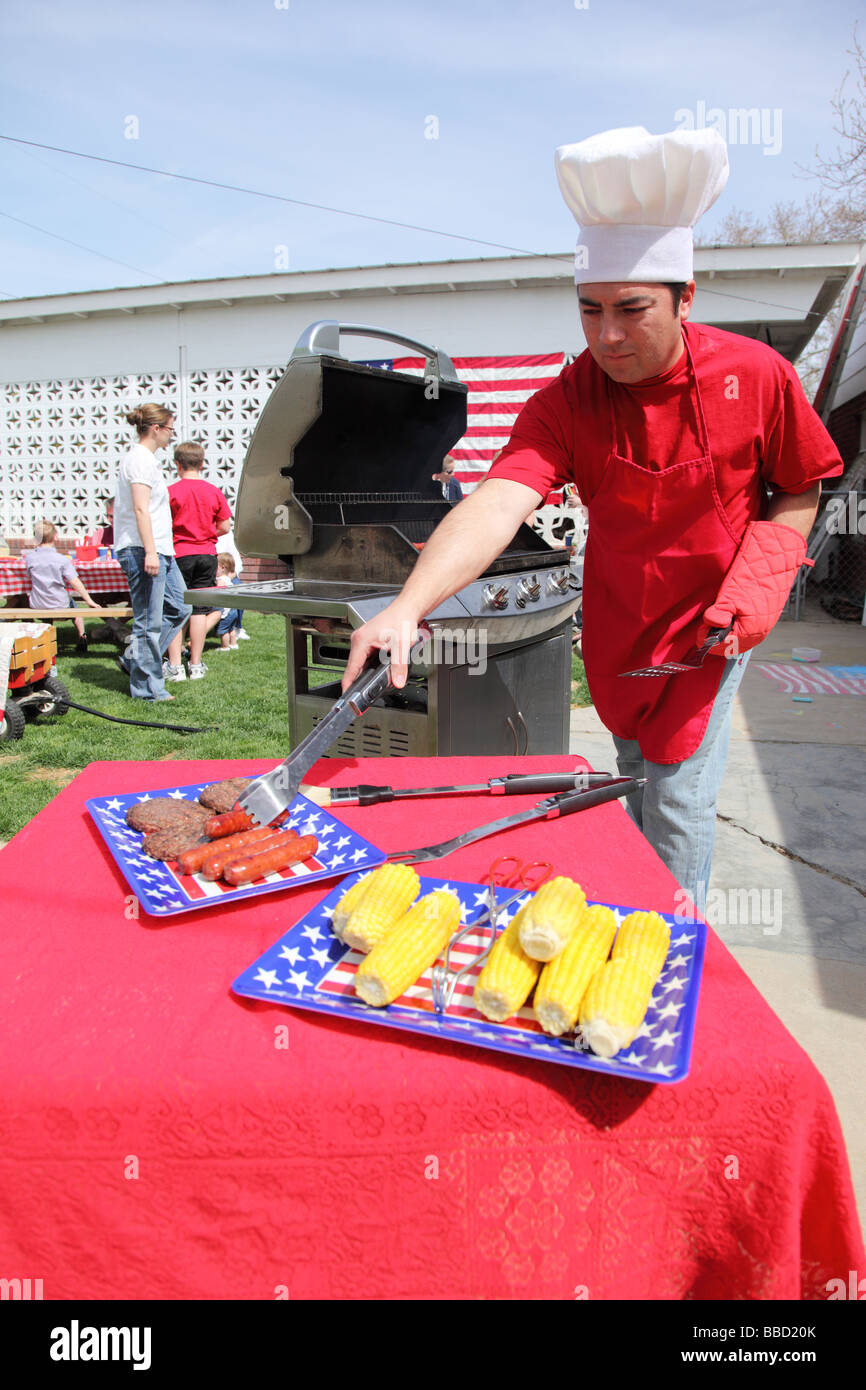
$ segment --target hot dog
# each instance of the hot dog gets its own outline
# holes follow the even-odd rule
[[[255,823],[247,813],[237,806],[230,811],[212,817],[205,823],[205,833],[212,839],[221,838],[227,835],[248,830],[254,827]],[[275,832],[274,827],[279,825],[288,817],[288,811],[283,811],[271,825],[271,833]]]
[[[234,886],[250,882],[265,875],[306,859],[314,855],[318,847],[318,842],[315,836],[307,835],[273,849],[227,865],[224,871],[224,880]]]
[[[240,859],[249,859],[253,853],[257,855],[297,841],[299,837],[296,831],[292,829],[280,832],[274,832],[273,828],[268,828],[268,835],[248,841],[243,845],[226,846],[225,850],[218,841],[216,846],[212,846],[203,862],[200,870],[202,877],[210,881],[215,881],[221,877],[228,865]]]
[[[215,840],[211,839],[206,843],[185,852],[178,857],[178,866],[181,874],[187,875],[200,871],[206,859],[219,853],[225,853],[271,837],[275,833],[273,827],[265,826]]]
[[[206,822],[205,832],[211,839],[220,838],[239,832],[252,829],[256,823],[242,810],[235,809],[212,817]]]

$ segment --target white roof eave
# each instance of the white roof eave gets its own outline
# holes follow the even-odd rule
[[[66,317],[176,311],[188,307],[230,306],[241,303],[331,298],[337,299],[394,293],[433,293],[501,288],[550,288],[573,281],[570,253],[542,256],[517,256],[303,271],[100,290],[0,301],[0,325],[40,322]],[[828,278],[845,278],[859,261],[863,248],[856,241],[846,243],[695,248],[695,271],[698,281],[778,273],[782,277],[823,271]]]

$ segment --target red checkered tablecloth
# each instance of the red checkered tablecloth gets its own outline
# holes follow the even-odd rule
[[[91,561],[76,561],[70,557],[80,579],[91,594],[114,592],[128,592],[128,582],[118,561],[106,557]],[[0,597],[29,593],[29,586],[25,563],[19,556],[0,557]]]

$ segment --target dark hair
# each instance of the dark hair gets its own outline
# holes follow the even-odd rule
[[[673,299],[673,309],[675,314],[678,312],[682,295],[688,286],[688,282],[682,282],[676,283],[664,282],[666,286],[671,292]]]

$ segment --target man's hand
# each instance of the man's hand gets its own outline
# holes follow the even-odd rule
[[[350,657],[342,681],[342,690],[346,689],[359,676],[366,665],[371,653],[377,650],[387,650],[391,656],[391,680],[395,688],[402,688],[406,682],[411,649],[418,636],[418,624],[420,620],[397,599],[372,620],[354,632],[352,636]]]
[[[159,573],[159,556],[157,552],[148,550],[145,554],[144,559],[144,568],[146,573],[152,577],[156,577]]]

